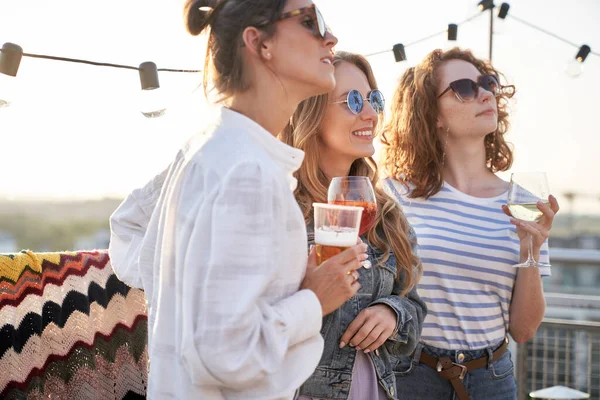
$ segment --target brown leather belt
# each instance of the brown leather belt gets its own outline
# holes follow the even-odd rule
[[[469,400],[469,396],[462,381],[468,371],[471,371],[488,366],[488,357],[486,356],[470,361],[461,364],[452,362],[449,356],[436,358],[422,351],[420,357],[420,362],[438,371],[442,378],[449,380],[459,400]],[[506,338],[503,344],[492,353],[492,360],[489,360],[490,364],[493,360],[498,360],[505,352],[508,346],[508,338]]]

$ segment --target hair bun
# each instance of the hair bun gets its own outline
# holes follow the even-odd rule
[[[218,4],[218,0],[187,0],[184,8],[184,12],[187,30],[190,34],[195,36],[201,33],[211,24],[213,19],[211,16]]]

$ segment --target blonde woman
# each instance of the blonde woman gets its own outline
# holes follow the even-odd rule
[[[426,308],[414,289],[420,273],[420,264],[413,253],[414,237],[398,205],[377,186],[377,169],[371,157],[374,152],[373,141],[383,109],[383,97],[379,91],[369,62],[362,56],[344,52],[336,52],[333,62],[335,68],[336,88],[327,94],[311,98],[302,102],[281,136],[283,142],[305,151],[304,163],[295,174],[298,184],[295,194],[308,227],[309,243],[313,243],[311,208],[312,202],[327,202],[327,192],[330,180],[336,176],[368,176],[374,185],[379,213],[375,225],[361,238],[369,245],[368,256],[374,268],[358,270],[360,287],[356,295],[331,314],[324,317],[321,333],[325,340],[325,350],[316,370],[300,389],[300,399],[348,399],[357,400],[396,399],[396,392],[393,368],[397,355],[410,354],[417,344]]]

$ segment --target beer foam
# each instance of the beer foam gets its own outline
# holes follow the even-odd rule
[[[347,247],[354,246],[357,242],[358,234],[358,230],[356,229],[344,227],[330,227],[320,228],[315,231],[315,243],[328,246]]]

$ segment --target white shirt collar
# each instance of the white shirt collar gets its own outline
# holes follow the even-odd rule
[[[245,133],[250,135],[286,173],[293,191],[298,183],[292,174],[299,169],[304,158],[304,151],[290,146],[282,142],[253,120],[240,113],[232,110],[226,107],[222,107],[218,118],[222,121],[228,121],[236,125],[243,126]]]

